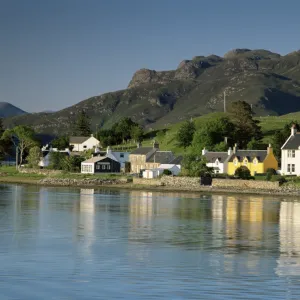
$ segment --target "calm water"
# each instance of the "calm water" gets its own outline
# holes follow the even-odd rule
[[[186,299],[300,299],[300,202],[292,199],[252,196],[226,196],[130,191],[26,187],[11,185],[0,185],[0,299]]]

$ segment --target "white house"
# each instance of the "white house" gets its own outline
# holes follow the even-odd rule
[[[111,156],[114,159],[119,162],[120,162],[122,171],[123,170],[125,170],[125,163],[128,162],[129,162],[129,157],[130,153],[128,152],[113,151],[110,147],[107,147],[107,155]]]
[[[92,149],[99,146],[101,142],[92,135],[89,137],[79,137],[74,136],[70,137],[70,146],[74,147],[73,148],[72,151],[77,152],[81,152],[87,150]]]
[[[284,175],[295,175],[300,176],[300,134],[297,130],[295,125],[293,125],[291,129],[291,134],[287,140],[283,145],[281,148],[281,174]]]
[[[225,173],[227,172],[226,168],[227,166],[226,161],[231,154],[233,153],[231,148],[226,152],[210,152],[204,148],[202,151],[202,155],[206,158],[207,162],[206,164],[208,168],[209,167],[213,168],[215,174],[216,173]]]
[[[56,148],[50,148],[48,151],[46,146],[42,148],[42,156],[38,165],[38,166],[42,168],[47,167],[49,166],[51,157],[51,153],[55,152],[59,152],[65,154],[67,156],[71,155],[70,154],[70,150],[67,148],[64,150],[59,150]]]
[[[151,179],[154,178],[161,176],[163,174],[164,170],[169,170],[172,174],[173,175],[177,176],[180,172],[181,171],[181,167],[180,165],[170,164],[162,164],[157,167],[159,168],[150,169],[143,171],[142,176],[143,174],[143,178]]]

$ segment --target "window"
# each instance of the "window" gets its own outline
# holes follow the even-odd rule
[[[238,162],[238,160],[236,158],[234,161],[234,165],[237,166]]]
[[[87,173],[91,173],[94,171],[92,169],[92,165],[82,165],[81,167],[81,171]]]
[[[291,158],[295,158],[295,150],[288,150],[288,157]]]
[[[96,165],[96,169],[99,170],[100,169],[100,165]]]
[[[106,166],[104,164],[103,166],[102,164],[102,168],[104,171]]]
[[[120,158],[124,158],[124,153],[121,153],[120,156]]]
[[[258,161],[257,161],[256,157],[253,161],[253,164],[256,165]]]
[[[292,172],[295,172],[295,164],[290,165],[292,166]]]
[[[82,147],[85,149],[88,147],[85,145]]]
[[[287,167],[287,172],[292,173],[296,172],[295,171],[295,164],[288,164]]]
[[[248,160],[246,158],[243,162],[243,165],[246,166],[247,166],[248,162]]]
[[[219,163],[218,159],[217,161],[216,159],[215,164],[218,165]]]
[[[107,169],[110,170],[111,169],[109,164],[108,166],[107,164]]]

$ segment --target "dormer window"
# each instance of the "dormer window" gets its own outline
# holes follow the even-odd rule
[[[216,165],[220,164],[219,163],[218,158],[215,162]]]
[[[235,158],[234,161],[233,161],[235,166],[239,165],[238,164],[238,160],[239,159]]]
[[[243,165],[246,166],[248,165],[248,160],[245,158],[243,161]]]
[[[257,158],[254,158],[253,160],[253,164],[256,165],[258,162]]]

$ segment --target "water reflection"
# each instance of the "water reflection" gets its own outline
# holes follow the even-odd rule
[[[277,260],[278,265],[276,270],[277,274],[281,276],[290,275],[296,275],[300,276],[300,202],[281,202],[280,208],[279,231],[280,251],[280,255],[278,261]]]
[[[245,297],[245,290],[251,299],[298,299],[300,272],[300,202],[271,197],[214,195],[201,195],[197,194],[107,190],[99,189],[64,189],[14,186],[1,188],[0,207],[0,263],[1,293],[8,299],[21,299],[23,294],[29,299],[37,299],[34,295],[37,291],[40,298],[85,298],[90,299],[100,294],[106,299],[115,298],[137,299],[154,297],[158,298],[173,299],[180,297],[187,299],[198,298],[200,294],[206,299],[240,299]],[[52,294],[43,297],[48,287]],[[14,289],[16,280],[18,280],[19,291]]]

